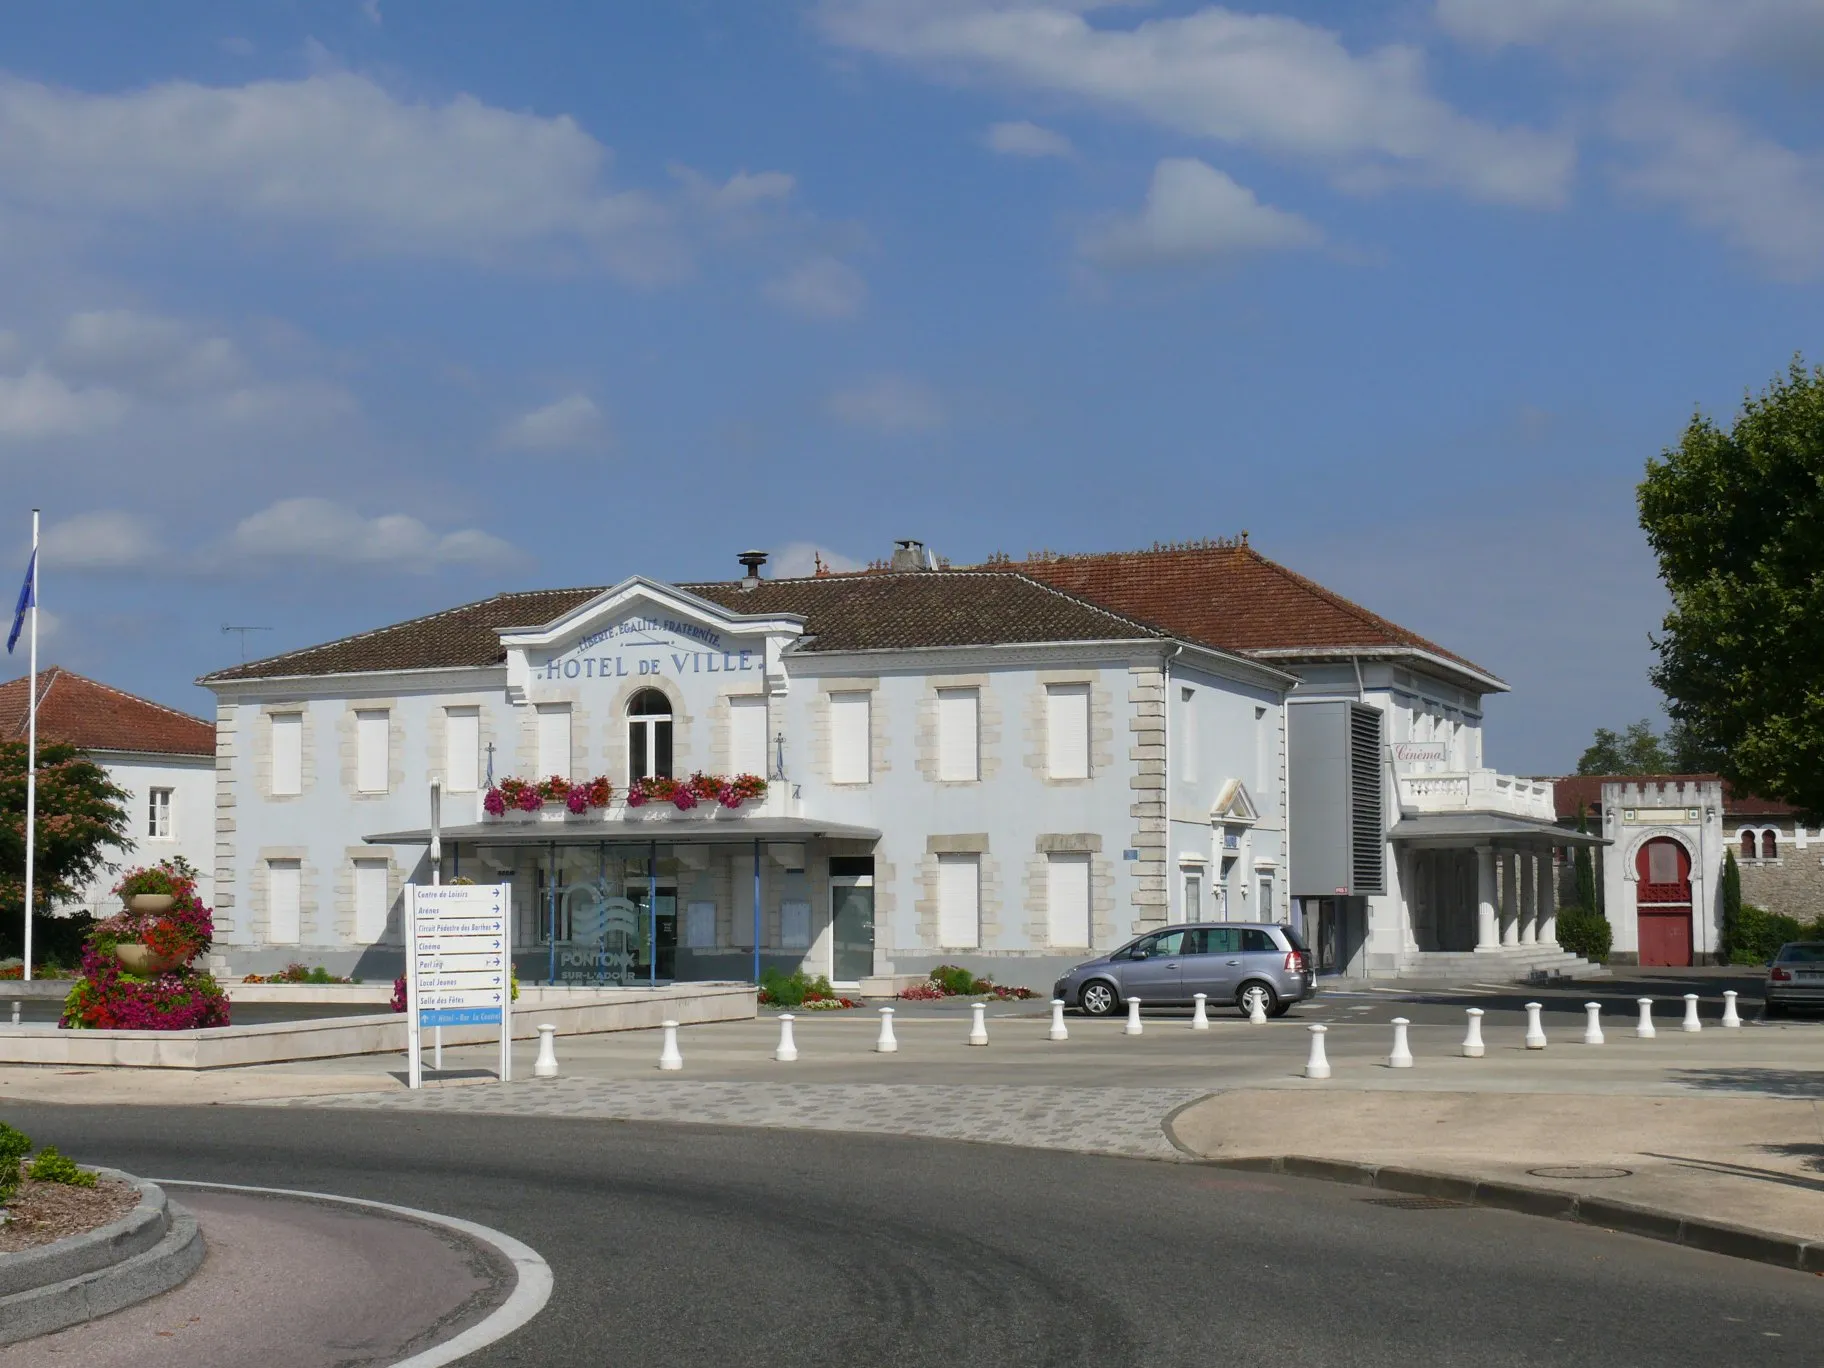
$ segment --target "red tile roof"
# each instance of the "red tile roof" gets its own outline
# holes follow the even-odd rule
[[[1579,805],[1583,805],[1593,820],[1601,810],[1602,786],[1606,783],[1652,783],[1717,782],[1721,777],[1713,773],[1695,774],[1613,775],[1573,775],[1552,779],[1556,812],[1561,821],[1575,819]],[[1738,795],[1728,781],[1723,780],[1724,812],[1726,816],[1784,816],[1798,813],[1799,809],[1789,804],[1745,794]]]
[[[1479,666],[1264,557],[1243,539],[1188,543],[1127,552],[1034,556],[1024,561],[994,560],[993,567],[1020,571],[1107,607],[1162,627],[1176,635],[1244,653],[1368,651],[1402,648],[1424,651],[1483,676],[1494,677]]]
[[[92,750],[174,755],[214,756],[216,749],[215,727],[210,722],[124,692],[53,665],[39,672],[37,729],[40,740],[61,742]],[[0,738],[11,741],[25,741],[28,729],[28,675],[0,684]]]

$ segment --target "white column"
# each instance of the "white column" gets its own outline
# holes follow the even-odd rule
[[[1548,849],[1542,857],[1540,885],[1538,891],[1538,937],[1540,943],[1556,947],[1557,873],[1554,850]]]
[[[1496,877],[1494,849],[1489,845],[1476,846],[1477,869],[1477,951],[1495,950],[1499,944],[1496,905]]]
[[[1504,946],[1514,946],[1519,943],[1518,926],[1517,871],[1518,857],[1512,852],[1503,852],[1500,857],[1501,872],[1500,943]]]
[[[1401,948],[1403,952],[1415,952],[1419,949],[1416,934],[1416,900],[1418,852],[1408,848],[1399,848],[1396,858],[1396,870],[1400,885],[1401,915]]]
[[[1537,890],[1536,871],[1537,854],[1529,851],[1520,853],[1519,919],[1520,925],[1519,937],[1521,945],[1533,945],[1537,943],[1537,926],[1536,903]]]

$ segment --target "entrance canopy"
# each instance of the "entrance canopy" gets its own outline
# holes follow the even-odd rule
[[[1451,812],[1402,817],[1389,831],[1389,840],[1425,847],[1441,847],[1497,843],[1512,845],[1529,842],[1549,845],[1597,847],[1613,843],[1605,837],[1576,831],[1547,821],[1495,813]]]

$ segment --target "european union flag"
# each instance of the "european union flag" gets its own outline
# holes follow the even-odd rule
[[[35,606],[35,575],[36,549],[34,549],[28,564],[28,569],[19,595],[13,624],[7,640],[7,653],[12,654],[23,627],[27,609]]]

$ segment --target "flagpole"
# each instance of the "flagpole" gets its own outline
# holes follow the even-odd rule
[[[28,707],[28,754],[24,870],[24,953],[23,980],[32,980],[36,782],[36,743],[38,586],[36,556],[38,551],[40,511],[34,507],[32,514],[32,539],[29,664]]]

